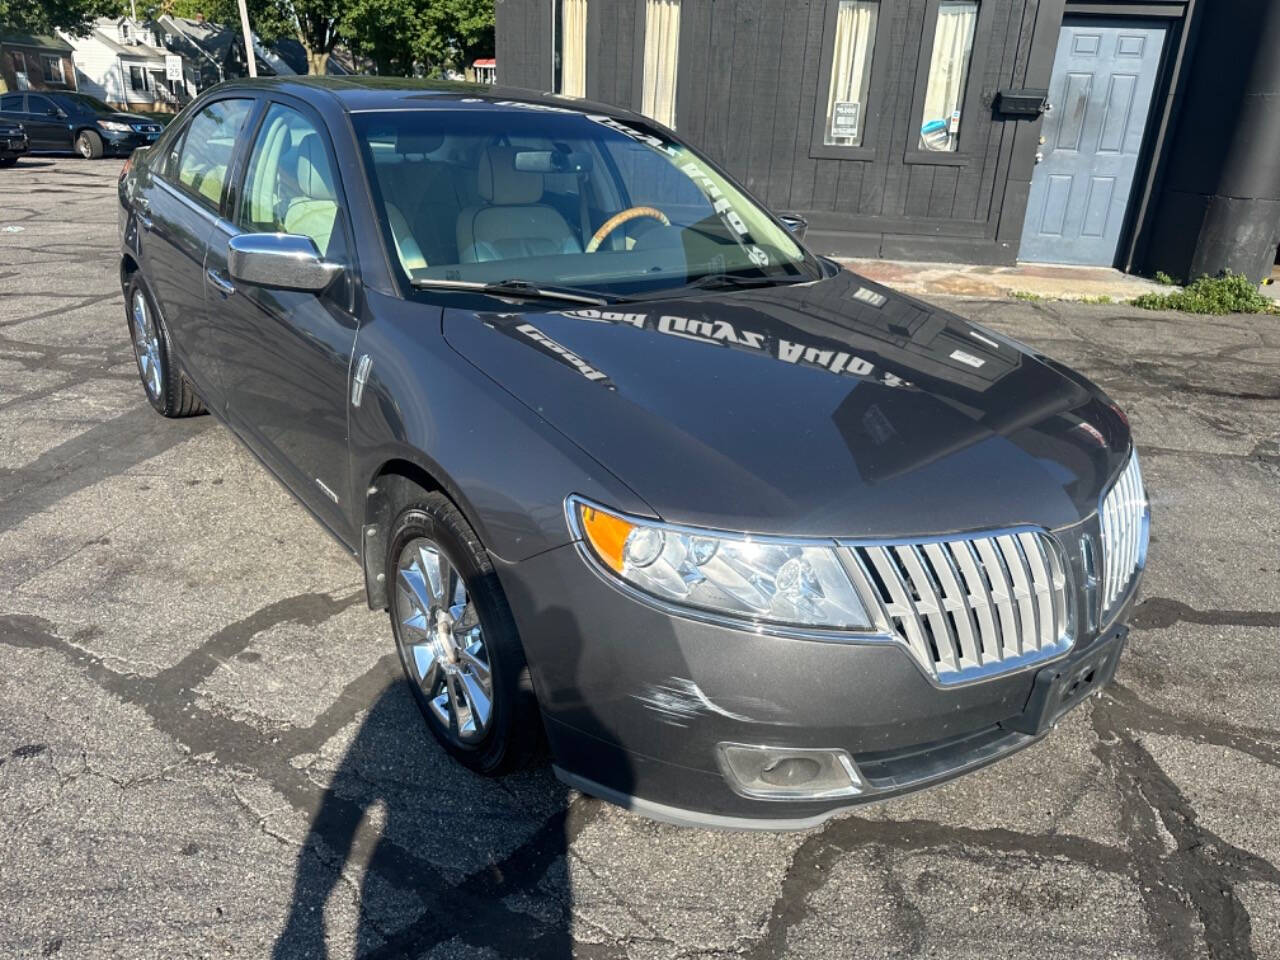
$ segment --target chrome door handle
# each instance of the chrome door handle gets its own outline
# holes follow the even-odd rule
[[[225,297],[232,295],[236,292],[236,288],[232,282],[222,276],[220,272],[210,267],[206,272],[207,280]]]

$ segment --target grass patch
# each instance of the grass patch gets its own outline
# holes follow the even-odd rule
[[[1165,286],[1174,286],[1178,285],[1176,280],[1171,275],[1161,270],[1157,270],[1154,276],[1155,283]]]
[[[1256,286],[1244,275],[1227,272],[1215,277],[1201,277],[1182,290],[1164,294],[1150,293],[1139,296],[1129,302],[1134,306],[1142,309],[1159,310],[1173,310],[1198,314],[1261,313],[1278,313],[1277,305],[1259,293]],[[1157,280],[1163,282],[1158,275]]]
[[[1107,295],[1077,297],[1051,297],[1029,291],[1016,290],[1010,292],[1010,296],[1017,300],[1031,302],[1046,302],[1052,300],[1059,300],[1067,302],[1089,304],[1112,304],[1116,302],[1113,298]]]

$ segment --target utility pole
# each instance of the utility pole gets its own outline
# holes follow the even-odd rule
[[[247,8],[246,0],[238,0],[239,9],[246,55],[247,68],[249,76],[256,78],[256,58],[254,52]]]

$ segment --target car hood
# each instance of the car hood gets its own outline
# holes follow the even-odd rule
[[[1130,433],[1123,417],[1089,381],[1003,336],[849,273],[818,282],[592,308],[491,314],[445,309],[445,339],[458,351],[610,470],[667,521],[760,533],[832,537],[915,536],[1026,524],[1059,527],[1089,516],[1128,450]]]
[[[159,125],[159,121],[157,121],[152,118],[136,114],[121,112],[115,112],[106,114],[94,114],[91,116],[100,121],[105,120],[121,122],[131,124],[155,124]]]

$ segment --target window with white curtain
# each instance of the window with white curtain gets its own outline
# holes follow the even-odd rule
[[[675,128],[681,0],[646,0],[646,10],[642,100],[641,112],[653,119],[670,127]]]
[[[964,97],[972,55],[979,5],[977,0],[940,0],[920,131],[919,147],[924,150],[948,152],[957,150]]]
[[[586,96],[586,38],[587,0],[559,0],[559,15],[556,22],[555,91],[568,96],[582,97]]]
[[[867,101],[879,6],[877,0],[841,0],[838,5],[824,137],[824,144],[840,146],[858,146],[862,144],[867,112]]]

